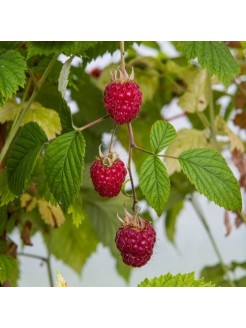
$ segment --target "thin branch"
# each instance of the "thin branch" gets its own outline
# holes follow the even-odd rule
[[[124,41],[120,41],[120,45],[121,61],[120,68],[123,73],[125,70],[125,61],[124,57],[125,53],[124,48]]]
[[[82,131],[103,121],[110,117],[110,115],[106,115],[106,116],[100,118],[85,125],[77,129],[80,131]]]
[[[187,115],[186,112],[184,112],[173,116],[169,118],[165,118],[165,121],[169,121],[167,122],[171,121],[184,117],[188,116]]]
[[[114,127],[111,133],[111,138],[109,148],[109,152],[112,152],[113,143],[115,132],[117,128],[118,124],[117,126],[117,122],[114,126]]]
[[[132,151],[134,143],[134,138],[132,128],[130,123],[128,124],[129,140],[129,145],[128,162],[128,170],[131,184],[132,190],[132,194],[133,202],[132,209],[135,214],[135,210],[136,211],[135,207],[137,203],[136,193],[134,185],[132,173],[131,168],[132,155]]]
[[[48,275],[49,279],[50,287],[54,287],[54,283],[52,273],[51,264],[50,257],[50,253],[48,253],[47,262],[46,261],[47,265]]]
[[[209,227],[206,219],[195,196],[193,193],[190,198],[191,203],[196,213],[204,227],[208,235],[214,250],[216,254],[223,269],[226,276],[227,276],[228,282],[229,283],[231,287],[235,287],[235,285],[230,276],[229,271],[227,267],[224,262],[223,258],[218,247],[211,231]]]
[[[20,256],[27,257],[43,261],[43,262],[47,262],[49,260],[45,257],[33,254],[20,252],[16,255]]]

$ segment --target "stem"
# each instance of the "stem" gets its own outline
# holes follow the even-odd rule
[[[125,70],[125,64],[124,53],[125,55],[124,46],[124,41],[120,41],[120,46],[121,60],[120,69],[123,73]]]
[[[38,84],[38,88],[34,88],[34,90],[29,100],[26,105],[23,103],[19,116],[14,125],[13,124],[8,137],[0,155],[0,163],[3,161],[12,143],[12,142],[16,135],[22,122],[22,120],[30,108],[32,104],[32,103],[37,96],[39,91],[44,83],[46,79],[56,62],[58,56],[54,56],[43,75]]]
[[[52,273],[51,264],[50,257],[50,253],[48,253],[47,262],[46,261],[47,265],[48,275],[49,279],[50,287],[54,287],[54,283]]]
[[[27,69],[32,81],[33,81],[34,85],[38,90],[39,86],[39,85],[32,71],[28,66]]]
[[[131,123],[128,124],[129,140],[129,146],[128,163],[128,170],[131,184],[132,190],[133,203],[132,208],[132,209],[135,214],[136,210],[135,207],[137,203],[136,193],[134,185],[132,173],[131,168],[132,154],[132,150],[134,146],[134,138]]]
[[[109,153],[112,152],[113,141],[115,133],[117,126],[117,122],[114,126],[113,130],[112,130],[110,143],[109,148]]]
[[[20,252],[16,255],[20,256],[32,258],[40,260],[44,262],[47,262],[47,258],[45,257],[43,257],[38,255],[27,253]]]
[[[227,276],[228,282],[229,283],[231,287],[235,287],[235,285],[231,278],[229,274],[229,271],[226,265],[225,264],[222,256],[217,245],[212,233],[209,227],[205,217],[196,198],[194,194],[192,194],[190,198],[191,203],[195,211],[204,227],[208,235],[215,252],[223,269],[226,276]]]
[[[205,129],[210,128],[210,124],[206,116],[203,112],[197,112],[197,114]]]
[[[78,129],[80,131],[82,131],[88,128],[90,128],[90,127],[99,123],[110,117],[110,115],[106,115],[106,116],[100,118],[87,124],[83,126]]]
[[[212,138],[215,144],[216,144],[216,131],[214,115],[214,109],[213,96],[213,92],[211,83],[211,79],[209,76],[209,88],[210,92],[209,99],[209,110],[210,122]]]
[[[162,154],[156,154],[154,153],[139,147],[134,144],[133,146],[132,144],[132,148],[133,148],[140,151],[153,156],[168,158],[176,159],[176,160],[179,158],[170,155]]]
[[[186,115],[186,112],[184,112],[173,116],[169,118],[165,118],[165,120],[169,122],[170,121],[171,121],[184,117],[186,117],[187,113]]]
[[[27,257],[40,260],[46,263],[47,267],[49,280],[50,286],[51,287],[55,286],[54,285],[52,274],[51,264],[50,259],[50,254],[49,252],[48,257],[45,257],[33,254],[20,252],[16,255],[20,256]]]

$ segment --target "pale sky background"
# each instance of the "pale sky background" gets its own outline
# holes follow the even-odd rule
[[[165,235],[163,216],[154,224],[157,232],[157,240],[153,256],[149,262],[141,268],[133,269],[129,284],[129,286],[135,286],[140,282],[147,277],[150,278],[170,272],[174,274],[181,272],[183,273],[195,271],[198,277],[199,272],[204,266],[216,264],[218,261],[210,242],[206,232],[203,227],[190,204],[187,201],[185,207],[180,215],[177,222],[176,245],[176,249],[167,239]],[[99,244],[96,251],[87,261],[80,278],[66,265],[52,257],[52,266],[54,279],[56,278],[55,274],[58,269],[71,286],[127,286],[126,282],[118,275],[115,269],[115,262],[107,248]],[[245,261],[246,231],[244,224],[239,229],[233,228],[233,231],[229,237],[225,237],[225,227],[223,222],[224,210],[210,202],[203,196],[198,196],[203,209],[213,234],[216,240],[225,262],[236,261]],[[46,264],[41,265],[39,260],[21,257],[21,278],[19,281],[19,286],[49,286]],[[41,236],[37,234],[32,240],[34,247],[26,248],[24,252],[46,256],[46,251]],[[91,63],[88,67],[88,71],[94,67],[103,67],[113,61],[117,62],[119,58],[119,52],[116,52],[113,56],[107,55],[100,59]],[[165,114],[170,117],[181,111],[174,100],[170,105],[165,106]],[[186,118],[181,118],[171,122],[177,130],[189,126]],[[175,56],[176,52],[174,48],[167,42],[161,43],[162,48],[168,55]],[[154,55],[156,51],[147,49],[146,47],[140,47],[139,52],[144,55]],[[117,150],[125,161],[127,155],[119,146]],[[18,234],[14,232],[13,239],[20,245]],[[238,270],[236,275],[239,276],[243,273]],[[73,110],[76,110],[76,106],[72,104]]]

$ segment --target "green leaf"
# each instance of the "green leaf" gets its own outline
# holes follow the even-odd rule
[[[43,129],[49,140],[55,138],[57,134],[60,134],[61,130],[61,125],[58,113],[54,110],[45,107],[37,102],[33,102],[29,110],[23,119],[21,124],[22,126],[30,122],[36,122]],[[11,100],[11,101],[7,102],[4,106],[0,111],[0,123],[4,123],[9,121],[13,121],[18,114],[21,109],[21,105],[18,105],[15,101]]]
[[[200,274],[200,276],[202,279],[203,277],[206,282],[211,281],[217,286],[221,284],[223,280],[224,274],[225,276],[225,271],[223,267],[219,262],[218,264],[217,264],[213,266],[207,266],[203,268]]]
[[[11,202],[16,198],[16,195],[11,192],[9,188],[7,176],[7,171],[5,168],[4,170],[0,170],[0,206],[6,205]]]
[[[246,270],[246,262],[242,262],[240,263],[238,262],[234,262],[234,260],[231,264],[231,270],[233,270],[233,271],[238,268],[240,268],[244,270]]]
[[[128,281],[131,273],[131,268],[123,263],[120,255],[118,250],[115,245],[115,238],[116,232],[120,225],[120,224],[117,218],[117,212],[123,219],[124,215],[124,207],[128,207],[130,201],[125,197],[121,195],[117,196],[117,198],[109,199],[108,200],[100,197],[96,195],[94,191],[86,189],[82,194],[84,205],[85,210],[88,218],[91,222],[96,232],[99,239],[103,244],[105,246],[109,247],[110,250],[116,261],[116,268],[119,273],[124,279]]]
[[[46,244],[49,250],[56,258],[61,260],[69,266],[79,274],[80,274],[83,267],[86,261],[89,257],[96,249],[98,242],[96,235],[89,221],[84,219],[83,223],[77,229],[74,225],[71,217],[66,219],[63,225],[59,228],[50,230],[48,235],[44,234],[43,236]]]
[[[178,104],[185,112],[192,113],[204,111],[207,107],[209,102],[210,92],[210,83],[209,76],[207,70],[200,70],[188,85],[187,91],[181,96],[178,102]]]
[[[183,171],[190,181],[200,193],[204,194],[208,199],[228,210],[241,210],[242,206],[242,202],[240,188],[238,182],[221,154],[211,149],[202,148],[200,149],[190,149],[180,154],[179,158],[178,158]]]
[[[72,55],[63,65],[59,76],[58,83],[58,90],[60,91],[63,98],[65,97],[65,94],[68,82],[69,72],[70,74],[70,69],[72,62],[72,61],[74,58]]]
[[[211,75],[216,75],[221,82],[228,86],[233,78],[240,73],[240,69],[239,65],[236,61],[231,54],[229,49],[223,42],[211,41],[183,41],[178,43],[178,45],[184,53],[188,59],[196,58],[197,56],[199,62],[202,67],[207,68]]]
[[[179,215],[183,208],[184,204],[184,202],[182,201],[175,203],[174,205],[171,209],[167,211],[165,219],[165,227],[166,235],[168,239],[170,242],[175,243],[174,240],[174,238],[176,230],[176,222]]]
[[[9,187],[12,192],[17,195],[23,193],[26,187],[35,165],[38,156],[42,149],[45,142],[47,142],[47,138],[44,132],[37,123],[31,122],[22,127],[19,134],[16,138],[10,150],[7,162],[7,172]]]
[[[6,229],[7,227],[7,211],[6,206],[1,206],[0,209],[0,236],[2,236],[2,235]]]
[[[0,254],[0,282],[1,284],[5,282],[8,279],[11,285],[12,286],[16,286],[16,283],[19,276],[19,272],[18,261],[11,256],[10,255]]]
[[[61,96],[60,105],[60,112],[59,110],[61,125],[62,125],[62,129],[63,133],[69,132],[74,130],[71,113],[70,107],[68,105],[65,99]]]
[[[202,131],[194,129],[182,129],[177,132],[177,136],[173,143],[169,146],[165,154],[171,156],[178,157],[182,152],[191,148],[209,147],[210,146],[207,133],[206,131]],[[181,170],[180,164],[177,160],[170,158],[165,158],[165,161],[169,175],[172,175],[175,171],[180,172]]]
[[[84,221],[85,217],[85,212],[82,200],[82,196],[81,198],[79,194],[79,198],[78,196],[75,201],[68,209],[68,214],[71,214],[74,225],[77,227]]]
[[[160,152],[170,144],[174,140],[176,136],[176,132],[172,125],[168,122],[159,120],[154,123],[151,129],[150,136],[150,141],[153,152],[157,154]]]
[[[73,131],[64,134],[55,139],[46,149],[44,160],[44,164],[45,172],[49,187],[51,192],[65,213],[69,207],[73,203],[77,196],[80,188],[84,164],[85,146],[85,142],[81,133],[77,131]]]
[[[156,277],[150,280],[146,278],[146,279],[139,284],[138,287],[214,287],[214,285],[210,282],[205,282],[204,279],[195,279],[195,275],[193,271],[192,273],[172,275],[171,273],[166,274],[159,277]]]
[[[12,97],[13,94],[17,91],[19,87],[24,87],[25,82],[26,78],[25,73],[26,67],[26,63],[24,59],[21,54],[17,51],[13,50],[8,50],[8,51],[0,53],[0,107],[7,100]]]
[[[143,193],[146,199],[150,206],[154,208],[158,215],[161,215],[164,209],[164,207],[168,199],[170,192],[170,183],[167,172],[165,167],[159,158],[153,156],[149,156],[145,161],[142,166],[139,177],[140,181],[140,186]]]
[[[44,55],[57,54],[55,55],[63,54],[69,56],[71,55],[82,56],[86,55],[86,51],[90,48],[96,47],[97,41],[32,41],[27,43],[28,45],[28,58],[38,55]]]

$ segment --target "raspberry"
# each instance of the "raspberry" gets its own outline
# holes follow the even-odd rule
[[[120,193],[121,187],[125,179],[127,172],[124,164],[118,157],[117,153],[109,153],[111,154],[104,155],[96,159],[92,165],[90,169],[90,175],[96,191],[98,192],[100,196],[105,197],[115,197]]]
[[[120,252],[124,263],[130,266],[135,267],[140,267],[146,264],[149,260],[153,254],[153,250],[156,239],[156,233],[150,222],[141,218],[137,215],[133,216],[128,216],[130,215],[126,211],[127,215],[123,223],[116,233],[116,237],[115,239],[116,245]]]
[[[104,94],[104,104],[108,112],[115,122],[119,124],[124,124],[128,123],[134,119],[135,119],[140,109],[142,102],[142,93],[137,83],[132,81],[123,83],[117,82],[113,82],[107,85]]]

